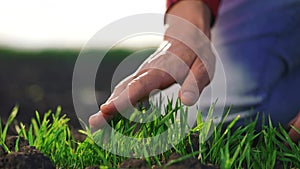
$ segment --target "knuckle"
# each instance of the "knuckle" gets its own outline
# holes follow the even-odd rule
[[[144,80],[143,80],[139,77],[138,77],[134,79],[128,84],[128,88],[130,93],[135,92],[146,92],[146,84]]]

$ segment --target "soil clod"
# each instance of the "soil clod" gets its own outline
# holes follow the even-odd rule
[[[141,159],[128,159],[124,161],[120,166],[120,168],[126,168],[141,169],[149,169],[149,168],[146,161]]]
[[[170,169],[179,169],[177,168],[184,169],[215,169],[219,168],[212,165],[207,165],[201,164],[199,160],[197,158],[191,157],[186,159],[185,159],[170,165],[167,167],[165,168]],[[170,161],[178,159],[182,156],[177,153],[173,153],[170,157],[168,161],[168,162],[172,162]]]
[[[10,151],[11,149],[11,153],[8,153],[4,151],[3,147],[0,146],[0,168],[3,169],[22,169],[26,168],[35,169],[55,169],[54,165],[51,163],[50,159],[43,154],[39,151],[34,148],[36,147],[29,146],[27,141],[21,137],[20,136],[19,140],[17,136],[10,136],[6,138],[6,144]],[[15,150],[17,139],[18,141],[18,151]]]

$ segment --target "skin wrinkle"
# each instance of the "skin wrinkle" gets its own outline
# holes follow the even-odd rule
[[[211,80],[214,74],[216,58],[215,58],[210,42],[202,39],[205,38],[203,33],[199,32],[200,31],[196,28],[192,28],[193,32],[199,33],[199,35],[192,36],[194,35],[190,33],[189,34],[185,36],[178,36],[177,32],[173,33],[169,33],[173,31],[166,31],[167,36],[166,36],[170,42],[171,43],[179,41],[184,46],[189,46],[190,48],[191,53],[187,54],[187,52],[186,52],[182,54],[186,56],[181,58],[189,60],[191,60],[188,58],[195,57],[201,58],[201,62],[203,62],[205,67],[208,71],[207,71]],[[189,24],[184,22],[183,24]],[[182,32],[187,32],[185,31],[179,31]],[[175,49],[173,52],[177,51]],[[171,48],[170,51],[172,51]]]
[[[167,74],[171,73],[171,76],[175,77],[176,81],[178,82],[183,81],[186,76],[188,72],[188,68],[190,68],[193,62],[196,58],[194,54],[193,60],[188,62],[188,60],[182,58],[188,58],[184,56],[190,56],[185,54],[190,52],[181,52],[183,51],[187,51],[188,49],[187,47],[182,50],[182,46],[178,44],[174,45],[174,44],[169,46],[171,47],[167,49],[169,51],[163,51],[163,53],[158,54],[155,56],[151,57],[151,59],[147,60],[147,64],[142,66],[141,67],[138,71],[142,72],[147,71],[151,69],[157,69],[162,71],[163,72],[169,72],[167,73],[161,73],[163,74],[167,76],[169,76]],[[139,76],[141,73],[137,72],[135,76]],[[177,45],[180,49],[174,51],[174,49],[177,49]],[[177,51],[181,53],[179,54],[174,54],[178,52]],[[169,70],[165,68],[169,66]],[[184,70],[183,70],[180,68],[184,68]],[[170,68],[169,64],[170,65],[172,66]],[[178,71],[179,68],[181,71]]]

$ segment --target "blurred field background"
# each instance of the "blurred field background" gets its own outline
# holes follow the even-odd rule
[[[17,119],[25,122],[29,121],[31,117],[34,117],[36,110],[43,113],[50,109],[55,110],[57,106],[61,105],[63,109],[63,113],[66,113],[71,119],[70,124],[75,127],[79,127],[73,105],[72,96],[72,78],[73,70],[79,51],[71,50],[52,50],[30,51],[6,49],[0,49],[0,81],[1,85],[0,92],[0,106],[1,118],[5,119],[9,114],[11,110],[15,105],[19,105],[19,114]],[[117,50],[112,50],[103,61],[101,65],[101,72],[99,72],[96,81],[97,86],[98,100],[99,104],[103,103],[110,93],[110,82],[115,68],[122,59],[132,52],[132,50],[126,49],[121,49]],[[88,93],[84,96],[88,100]]]
[[[72,74],[76,60],[81,49],[88,40],[99,30],[109,24],[117,20],[127,16],[144,13],[164,13],[165,9],[165,2],[160,0],[148,1],[141,1],[137,0],[129,1],[118,1],[114,0],[105,2],[96,0],[82,1],[60,0],[42,0],[44,1],[32,0],[24,1],[13,0],[11,1],[0,1],[0,115],[1,119],[4,123],[14,105],[19,105],[19,113],[17,117],[18,121],[28,122],[34,116],[36,109],[42,114],[50,109],[55,110],[58,105],[62,105],[63,113],[67,113],[71,119],[70,123],[73,127],[78,128],[79,124],[75,114],[72,99]],[[123,59],[136,50],[150,47],[155,47],[159,44],[159,40],[150,38],[142,39],[141,37],[138,41],[134,40],[124,44],[121,48],[114,49],[109,52],[101,63],[101,72],[98,72],[96,83],[96,92],[99,105],[103,103],[109,96],[111,89],[111,80],[114,70]],[[95,47],[95,50],[100,50],[106,47],[106,43],[103,46]],[[89,93],[83,93],[83,98],[88,100]],[[148,55],[152,52],[148,50]],[[161,21],[163,24],[163,17]]]

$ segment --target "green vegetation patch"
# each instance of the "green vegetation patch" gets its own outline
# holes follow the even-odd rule
[[[213,106],[211,107],[208,120],[204,121],[203,120],[200,112],[197,116],[197,125],[186,133],[187,125],[186,127],[187,111],[178,100],[175,104],[169,102],[165,109],[165,114],[157,116],[151,122],[143,123],[135,122],[119,117],[111,121],[110,124],[114,131],[130,137],[139,138],[143,138],[155,136],[167,131],[171,128],[178,133],[169,132],[166,139],[181,138],[172,148],[160,154],[153,156],[147,156],[148,150],[137,150],[138,146],[132,143],[128,144],[118,148],[126,153],[132,153],[132,151],[124,151],[133,149],[133,153],[142,152],[148,167],[155,166],[167,167],[181,162],[187,159],[193,158],[203,164],[213,164],[222,168],[273,168],[278,165],[284,168],[300,168],[300,144],[296,144],[292,142],[287,133],[280,125],[278,128],[272,125],[271,120],[268,126],[265,125],[260,132],[255,130],[256,121],[252,122],[245,126],[232,130],[239,117],[236,117],[227,127],[223,127],[223,122],[217,126],[213,125],[212,112],[213,114]],[[122,138],[111,138],[111,133],[105,133],[103,129],[92,134],[87,127],[87,131],[79,130],[86,135],[86,139],[82,142],[77,141],[72,137],[70,129],[67,124],[69,120],[65,115],[60,115],[61,109],[59,106],[53,114],[50,110],[42,117],[36,111],[36,117],[32,119],[30,126],[27,129],[21,122],[16,128],[19,133],[19,137],[28,140],[29,144],[48,156],[57,168],[84,168],[90,166],[97,166],[101,168],[117,168],[121,166],[124,161],[128,159],[130,154],[124,154],[126,157],[112,154],[116,142],[122,141]],[[1,145],[8,154],[12,151],[5,145],[5,139],[8,127],[12,122],[17,113],[17,107],[12,112],[5,126],[0,128]],[[105,144],[109,147],[103,148],[98,146],[100,142],[109,139],[111,144]],[[179,158],[169,160],[174,153],[179,154]],[[208,140],[207,135],[212,132],[211,136]],[[156,146],[160,146],[159,139]],[[155,108],[150,111],[157,111]],[[132,117],[136,116],[135,112]]]

